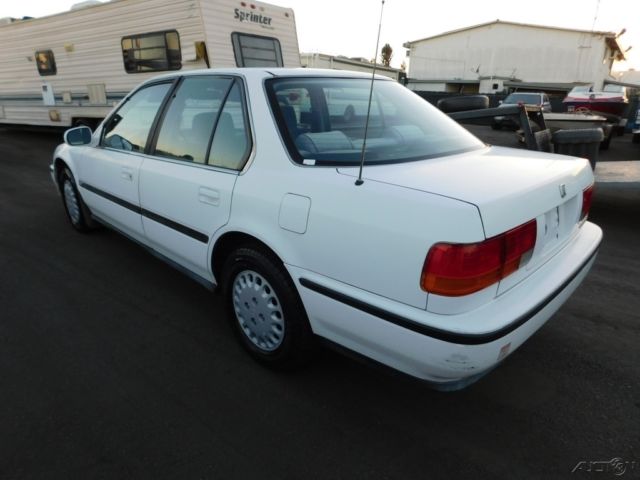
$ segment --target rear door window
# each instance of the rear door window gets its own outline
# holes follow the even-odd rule
[[[241,170],[248,158],[251,147],[251,140],[246,113],[244,106],[241,86],[240,82],[236,80],[227,98],[217,123],[212,145],[208,159],[208,163],[213,166],[235,170]]]
[[[204,164],[206,159],[214,128],[218,119],[220,111],[234,81],[231,77],[195,76],[185,78],[173,97],[162,122],[153,154],[157,156]]]

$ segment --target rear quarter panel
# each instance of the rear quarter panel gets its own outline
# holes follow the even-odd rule
[[[369,180],[357,187],[352,178],[338,174],[334,168],[295,166],[289,163],[284,171],[273,171],[261,165],[257,157],[253,168],[238,179],[234,193],[231,218],[227,228],[252,234],[274,249],[285,263],[308,270],[376,294],[420,308],[426,308],[426,294],[419,286],[422,267],[428,250],[433,243],[445,239],[450,241],[471,242],[483,240],[484,236],[480,217],[476,207],[470,204],[431,194]],[[283,228],[281,215],[282,201],[288,193],[310,198],[307,226],[305,233],[297,233]]]

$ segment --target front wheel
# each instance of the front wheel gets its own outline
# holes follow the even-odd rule
[[[93,224],[90,219],[88,209],[80,196],[72,173],[68,168],[64,168],[60,177],[60,183],[64,209],[71,224],[76,230],[84,233],[90,230]]]
[[[251,247],[243,247],[232,253],[224,264],[222,278],[224,295],[230,322],[243,347],[259,362],[273,368],[292,368],[304,363],[310,358],[314,348],[314,338],[304,308],[293,283],[283,266],[277,259],[259,249]]]

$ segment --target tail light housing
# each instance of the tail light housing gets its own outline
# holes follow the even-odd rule
[[[583,191],[582,205],[580,218],[580,222],[585,222],[588,216],[592,203],[594,187],[594,184],[592,184]]]
[[[488,239],[482,242],[468,244],[438,243],[431,247],[424,262],[421,278],[421,288],[427,292],[445,296],[464,296],[481,290],[498,282],[525,264],[535,246],[537,234],[537,224],[535,219],[502,234]]]

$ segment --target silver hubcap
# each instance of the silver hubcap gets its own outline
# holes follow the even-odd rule
[[[65,180],[63,189],[64,191],[65,204],[66,204],[69,216],[73,224],[77,224],[80,220],[80,208],[71,180]]]
[[[236,317],[244,334],[260,349],[266,351],[273,351],[281,345],[284,337],[284,317],[281,304],[272,287],[264,277],[252,270],[246,270],[239,273],[236,277],[233,284],[233,304]]]

